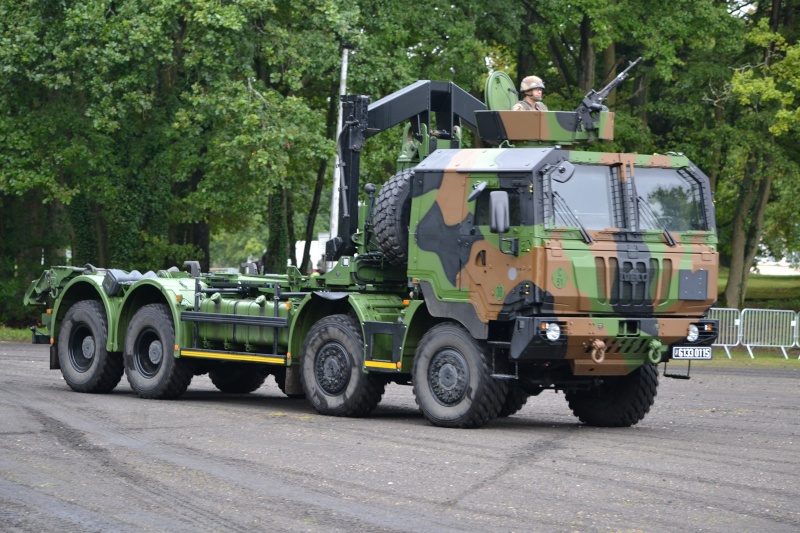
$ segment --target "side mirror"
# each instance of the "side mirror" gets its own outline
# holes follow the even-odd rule
[[[508,232],[510,224],[509,198],[507,191],[492,191],[490,194],[490,231],[493,233],[498,233],[502,234]]]

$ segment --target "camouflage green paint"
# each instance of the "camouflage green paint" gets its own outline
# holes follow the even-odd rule
[[[419,166],[414,177],[409,276],[419,283],[430,283],[439,300],[446,303],[469,303],[480,322],[509,321],[521,316],[553,316],[566,321],[569,343],[558,357],[589,362],[590,345],[598,338],[616,351],[602,364],[602,373],[626,373],[640,364],[650,348],[647,338],[660,339],[663,350],[685,338],[690,324],[700,318],[716,299],[718,259],[712,212],[708,231],[671,232],[677,244],[669,247],[661,230],[646,230],[634,234],[617,229],[587,230],[592,242],[584,242],[576,228],[548,228],[541,214],[544,201],[537,172],[546,164],[565,159],[578,164],[602,165],[618,169],[618,179],[623,182],[635,176],[636,168],[693,168],[685,157],[674,156],[570,152],[552,149],[490,149],[482,150],[437,151]],[[519,255],[508,254],[509,245],[476,220],[476,201],[466,201],[473,188],[484,181],[488,189],[517,188],[532,211],[527,222],[512,227],[503,238],[518,239]],[[619,324],[636,324],[636,342],[622,342],[617,339]],[[587,364],[572,365],[576,376],[601,372],[597,363]],[[710,191],[704,189],[705,201],[710,203]],[[690,292],[681,285],[702,288]]]
[[[558,145],[566,145],[597,140],[613,140],[614,114],[610,112],[599,112],[598,131],[585,131],[580,126],[577,113],[568,111],[510,111],[502,110],[494,111],[489,110],[475,112],[481,138],[485,141],[496,144],[507,142],[519,147],[529,144]]]

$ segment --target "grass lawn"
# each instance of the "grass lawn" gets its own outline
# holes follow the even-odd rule
[[[747,368],[800,368],[800,350],[796,348],[792,349],[787,349],[788,359],[784,358],[782,351],[778,348],[765,348],[759,347],[753,348],[753,360],[745,347],[738,346],[730,349],[731,355],[730,360],[723,347],[713,347],[713,359],[709,361],[694,361],[693,365],[701,366]]]
[[[31,331],[28,329],[19,329],[9,328],[3,325],[0,325],[0,342],[31,342]]]
[[[800,274],[796,276],[772,276],[751,274],[748,281],[745,303],[745,308],[787,310],[800,311]],[[728,281],[728,269],[720,266],[720,273],[718,279],[718,295],[722,298]]]

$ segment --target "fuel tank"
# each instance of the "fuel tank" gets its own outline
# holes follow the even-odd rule
[[[251,350],[260,346],[272,348],[276,334],[278,339],[278,346],[285,349],[288,345],[288,331],[286,320],[288,313],[287,302],[276,302],[262,295],[254,299],[227,298],[217,292],[201,302],[199,312],[220,316],[220,322],[203,322],[198,324],[199,339],[212,344],[239,345]],[[264,325],[253,325],[263,321]]]

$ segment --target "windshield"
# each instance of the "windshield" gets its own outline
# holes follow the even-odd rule
[[[610,167],[604,166],[596,166],[576,165],[574,175],[564,184],[552,179],[552,191],[565,201],[554,202],[553,214],[555,226],[576,226],[575,219],[579,221],[584,228],[590,230],[598,230],[617,227],[619,223],[615,221],[612,191],[616,186],[612,179]]]
[[[549,228],[578,227],[584,232],[588,230],[623,229],[634,231],[658,230],[664,232],[680,232],[708,229],[703,208],[702,188],[700,182],[685,169],[635,167],[633,180],[626,182],[620,178],[620,171],[618,167],[602,165],[586,165],[576,164],[574,175],[563,184],[546,173],[544,185],[545,195],[549,200],[546,205],[545,217]]]
[[[643,216],[640,209],[639,224],[639,230],[655,229],[673,231],[679,231],[702,230],[706,229],[703,215],[701,191],[698,183],[689,175],[676,169],[650,168],[637,168],[635,172],[635,185],[637,194],[649,207],[655,217]]]

